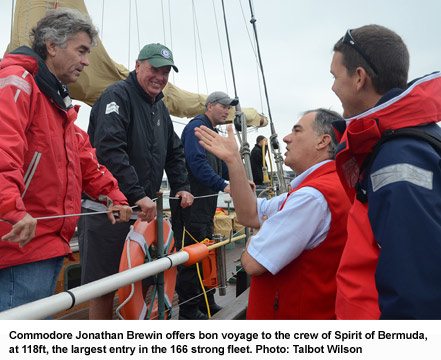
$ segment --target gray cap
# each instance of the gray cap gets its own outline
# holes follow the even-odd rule
[[[238,104],[238,100],[236,99],[230,98],[226,93],[219,91],[217,91],[212,93],[207,97],[206,101],[206,105],[210,104],[211,103],[219,103],[225,105],[229,105],[234,106]]]

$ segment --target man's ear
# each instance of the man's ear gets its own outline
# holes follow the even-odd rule
[[[367,82],[369,76],[366,71],[363,67],[357,67],[354,73],[355,77],[356,85],[356,89],[359,91],[364,87],[366,86]]]
[[[331,142],[331,136],[328,134],[324,134],[322,135],[321,135],[320,139],[317,145],[317,150],[320,150],[324,148],[327,148]]]
[[[135,69],[137,73],[141,65],[141,61],[137,60],[136,59],[135,68]]]
[[[46,44],[47,54],[53,57],[56,55],[57,49],[57,45],[53,42],[50,40],[46,40]]]

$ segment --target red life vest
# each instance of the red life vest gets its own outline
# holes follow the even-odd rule
[[[313,249],[304,251],[295,259],[274,276],[268,272],[262,275],[252,276],[247,314],[247,319],[335,319],[335,304],[336,286],[335,275],[346,240],[346,222],[350,204],[338,179],[334,161],[325,164],[314,171],[295,189],[287,195],[305,186],[312,187],[321,192],[325,198],[331,211],[331,225],[326,239],[319,245]]]
[[[344,248],[337,274],[337,293],[335,309],[337,319],[378,319],[380,315],[378,303],[378,295],[375,284],[375,271],[380,250],[372,232],[368,216],[368,203],[362,203],[355,199],[348,216],[348,239]]]
[[[416,81],[405,91],[400,95],[351,119],[349,124],[340,142],[346,146],[336,155],[336,167],[341,181],[349,197],[354,201],[348,217],[348,239],[341,260],[337,274],[337,286],[336,313],[337,319],[377,319],[381,316],[378,302],[378,294],[375,282],[375,275],[380,249],[372,231],[368,216],[368,203],[361,203],[355,197],[354,187],[359,177],[359,168],[385,130],[394,130],[431,123],[438,122],[441,112],[441,103],[439,96],[433,95],[441,92],[441,73],[435,73]]]

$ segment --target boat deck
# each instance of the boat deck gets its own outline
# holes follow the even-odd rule
[[[227,280],[231,279],[237,272],[240,268],[240,256],[246,244],[237,242],[233,244],[229,244],[226,248],[226,270]],[[225,307],[233,303],[236,298],[236,283],[234,282],[227,281],[226,293],[224,296],[219,295],[219,290],[216,291],[215,296],[216,301],[220,306]],[[86,303],[81,308],[74,312],[66,314],[56,317],[57,320],[88,320],[88,308]],[[179,316],[179,307],[177,294],[175,292],[172,305],[172,320],[177,320]],[[219,315],[225,314],[225,316],[229,316],[230,311],[225,311],[223,310],[212,319],[224,319],[229,317],[220,318]],[[246,294],[243,294],[240,302],[242,307],[247,305],[243,303],[247,298]],[[117,296],[115,296],[114,305],[114,310],[119,304]],[[119,319],[118,318],[114,311],[114,320]],[[237,310],[233,310],[237,313],[241,312]],[[236,316],[230,315],[234,318]]]

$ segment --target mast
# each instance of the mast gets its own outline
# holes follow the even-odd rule
[[[249,0],[250,10],[251,14],[251,18],[250,22],[253,27],[255,37],[259,63],[260,69],[261,71],[264,88],[268,111],[268,116],[270,123],[271,134],[270,139],[271,150],[273,154],[275,161],[277,170],[277,174],[279,181],[279,189],[281,193],[288,192],[288,186],[285,180],[283,166],[284,161],[280,151],[280,146],[277,138],[278,136],[275,130],[274,124],[272,119],[267,88],[263,67],[258,38],[257,32],[256,21],[252,4],[252,0]]]
[[[247,141],[247,124],[243,111],[242,113],[240,102],[237,93],[232,56],[229,38],[228,28],[226,18],[225,8],[224,4],[224,0],[222,0],[222,4],[226,34],[227,41],[229,53],[230,63],[232,73],[235,97],[239,102],[236,106],[235,118],[233,122],[236,129],[236,133],[238,138],[241,145],[240,149],[240,153],[243,160],[246,173],[248,179],[253,180],[250,158],[250,147]],[[242,139],[240,136],[240,132],[242,132]]]

